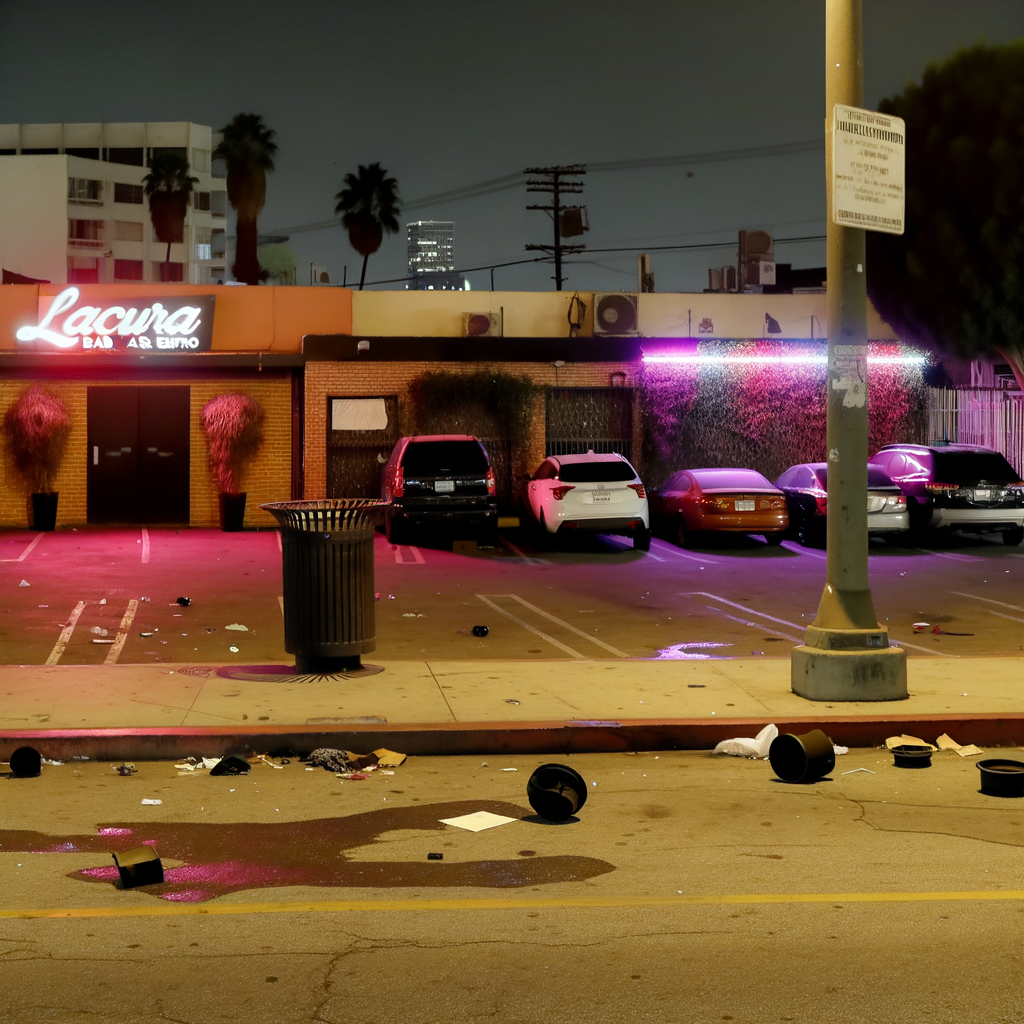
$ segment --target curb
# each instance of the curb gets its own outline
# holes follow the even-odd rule
[[[321,726],[262,726],[243,729],[227,727],[177,727],[30,730],[0,730],[0,761],[7,762],[13,750],[29,744],[49,759],[66,761],[75,757],[93,760],[176,760],[190,755],[215,756],[285,751],[302,757],[319,746],[365,752],[382,746],[411,755],[556,755],[637,751],[710,750],[721,740],[739,736],[753,736],[772,721],[782,732],[801,733],[820,727],[838,744],[853,747],[879,747],[889,735],[906,732],[930,740],[946,731],[960,743],[992,747],[1024,745],[1024,714],[891,715],[876,719],[853,716],[812,716],[764,718],[544,721],[510,723],[366,724],[328,730]]]

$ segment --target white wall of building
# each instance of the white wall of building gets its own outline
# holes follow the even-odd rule
[[[39,156],[0,156],[0,262],[3,268],[28,277],[62,283],[66,274],[67,220],[67,158],[63,156],[43,155]]]

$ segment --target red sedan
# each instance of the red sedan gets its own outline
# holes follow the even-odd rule
[[[759,473],[750,469],[730,468],[684,470],[673,474],[661,487],[649,490],[651,516],[661,529],[685,547],[692,534],[702,532],[721,532],[763,535],[769,545],[780,545],[789,526],[789,517],[784,493]]]

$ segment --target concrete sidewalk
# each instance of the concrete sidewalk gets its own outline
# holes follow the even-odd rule
[[[52,757],[89,752],[106,757],[178,756],[183,753],[316,745],[363,747],[402,744],[396,748],[421,753],[515,750],[614,749],[709,747],[725,736],[748,735],[767,722],[829,726],[835,741],[866,746],[900,730],[933,736],[947,730],[960,742],[1019,744],[1024,742],[1024,658],[914,658],[908,662],[910,698],[906,701],[823,704],[798,697],[789,690],[789,658],[530,662],[414,661],[379,662],[385,671],[356,678],[302,682],[238,678],[245,668],[186,665],[0,666],[0,755],[32,739]]]

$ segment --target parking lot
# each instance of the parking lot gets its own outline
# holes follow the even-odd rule
[[[758,538],[740,538],[685,550],[656,538],[649,553],[634,552],[628,541],[611,537],[576,538],[568,544],[536,544],[534,534],[504,529],[497,549],[454,552],[420,545],[389,545],[381,534],[376,537],[377,656],[382,659],[557,659],[766,657],[786,655],[814,615],[824,580],[825,552],[788,542],[771,549]],[[0,639],[6,663],[37,664],[147,663],[157,661],[227,664],[285,661],[281,606],[281,551],[276,531],[229,534],[213,530],[82,529],[40,534],[11,531],[0,534]],[[912,656],[1017,655],[1024,647],[1024,553],[994,540],[936,537],[927,548],[913,549],[872,541],[869,569],[877,614]],[[484,639],[471,634],[477,624],[489,627]],[[914,622],[929,622],[928,630],[914,634]]]

